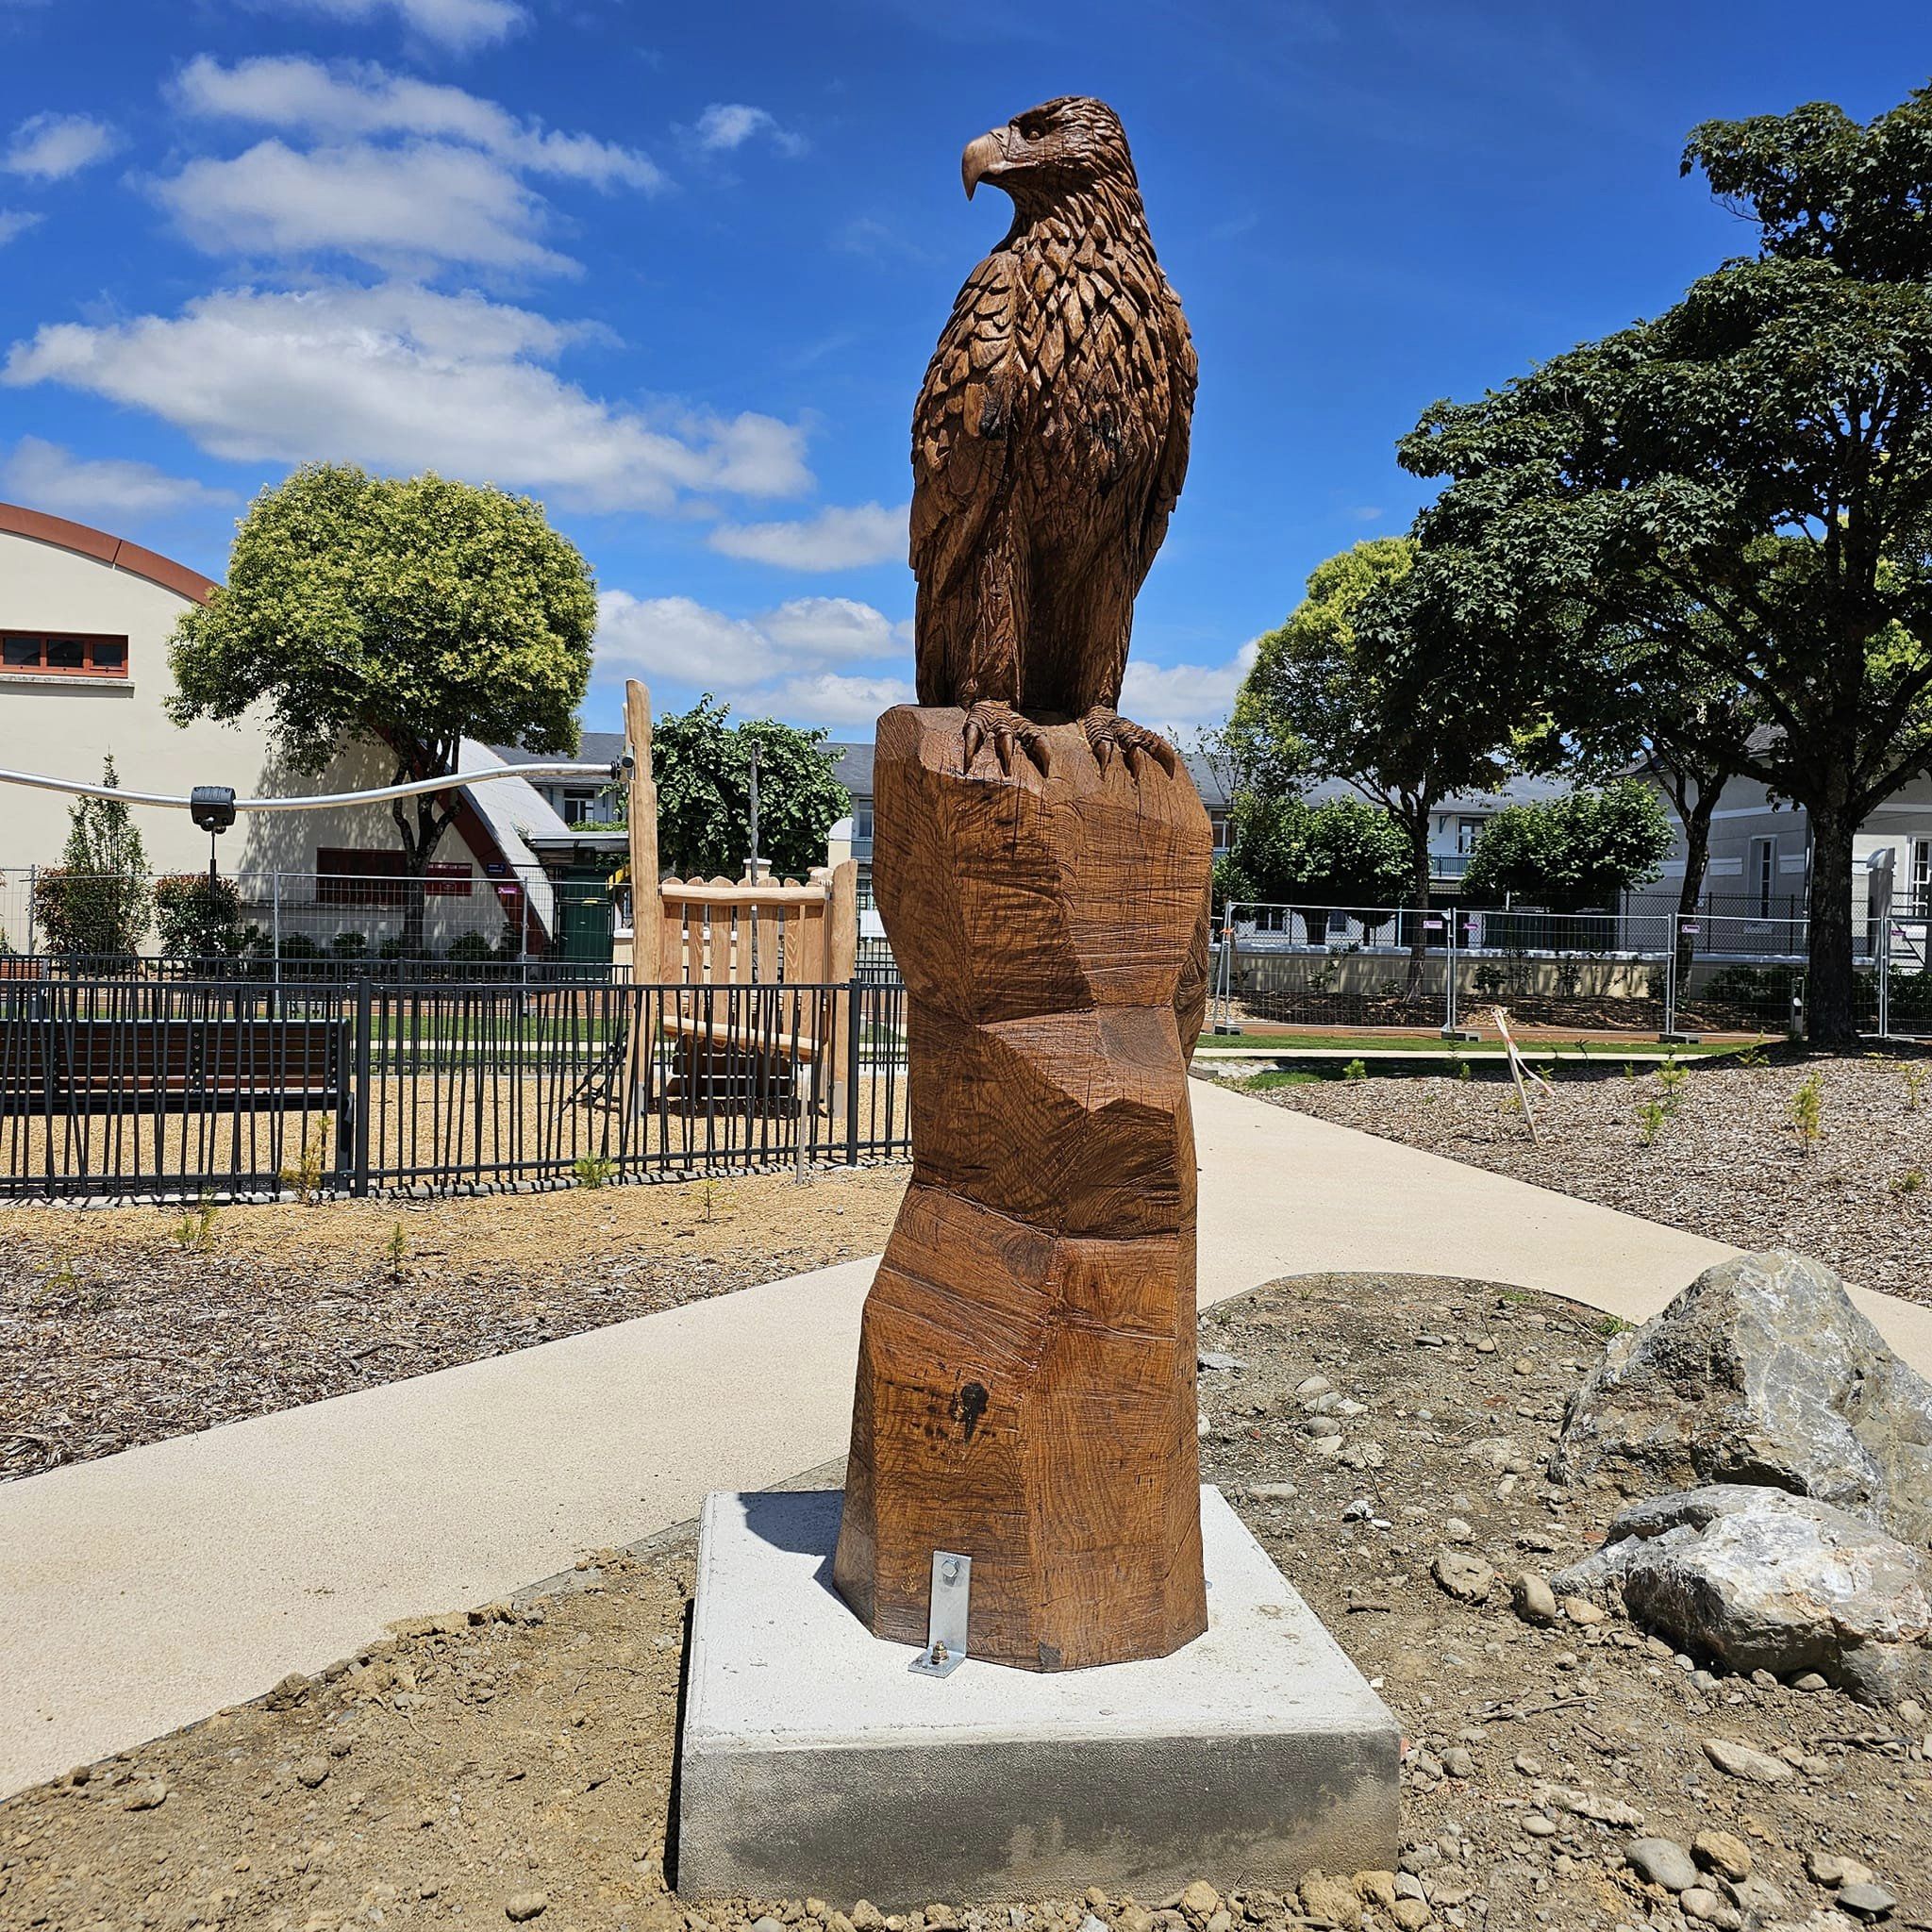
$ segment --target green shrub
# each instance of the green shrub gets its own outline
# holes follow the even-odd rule
[[[232,880],[199,873],[164,875],[157,879],[152,891],[161,956],[178,959],[231,959],[241,956],[245,941],[238,890]]]

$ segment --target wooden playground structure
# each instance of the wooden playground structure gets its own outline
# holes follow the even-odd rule
[[[761,1107],[814,1106],[835,1113],[844,1106],[848,1073],[847,1006],[837,997],[857,971],[857,863],[849,858],[800,880],[678,879],[659,877],[657,790],[651,772],[651,709],[647,687],[633,679],[626,685],[625,722],[632,764],[629,784],[630,970],[633,983],[672,988],[656,1011],[643,1005],[629,1056],[627,1090],[636,1108],[651,1106],[658,1027],[673,1044],[668,1077],[675,1090]],[[714,995],[726,988],[758,990],[722,1001]],[[759,1009],[755,1025],[745,1024],[746,1003]],[[616,960],[625,963],[621,932]],[[655,903],[646,882],[657,880]]]

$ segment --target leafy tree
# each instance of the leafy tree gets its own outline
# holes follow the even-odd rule
[[[824,749],[825,731],[801,729],[767,718],[727,724],[730,708],[706,692],[689,712],[663,717],[654,727],[652,765],[658,791],[659,858],[672,873],[686,876],[743,876],[750,855],[750,774],[752,746],[758,750],[760,859],[780,876],[800,876],[824,862],[827,832],[852,808],[849,794],[834,776],[837,758]]]
[[[1407,835],[1387,811],[1354,798],[1318,803],[1246,791],[1237,793],[1231,805],[1229,851],[1217,866],[1216,892],[1223,903],[1291,904],[1300,908],[1309,942],[1320,943],[1325,932],[1329,908],[1383,908],[1396,902],[1408,874]]]
[[[1426,941],[1423,914],[1429,905],[1431,816],[1443,798],[1457,791],[1492,788],[1503,776],[1508,721],[1494,709],[1488,682],[1417,675],[1418,666],[1384,647],[1388,637],[1403,635],[1405,601],[1400,591],[1416,553],[1412,538],[1399,537],[1366,541],[1324,561],[1307,579],[1307,594],[1281,627],[1264,637],[1237,698],[1229,732],[1250,769],[1309,770],[1342,780],[1391,816],[1407,841],[1404,876],[1389,896],[1404,898],[1415,910],[1409,974],[1410,991],[1420,982]]]
[[[1807,810],[1812,837],[1808,1025],[1814,1042],[1853,1040],[1853,835],[1876,806],[1932,761],[1932,90],[1862,126],[1827,104],[1694,129],[1683,161],[1758,229],[1758,254],[1724,263],[1661,316],[1570,351],[1472,404],[1437,404],[1400,447],[1404,465],[1448,486],[1419,522],[1419,575],[1468,668],[1515,653],[1514,685],[1566,612],[1591,628],[1641,623],[1666,599],[1699,615],[1679,636],[1686,661],[1725,690],[1742,690],[1761,725],[1738,768]]]
[[[150,914],[150,876],[142,840],[125,800],[84,796],[75,799],[60,865],[39,874],[34,911],[50,953],[105,965],[127,963],[134,958],[146,932]],[[105,758],[101,782],[110,789],[120,785],[113,758]]]
[[[1487,820],[1462,882],[1464,901],[1474,904],[1498,904],[1506,893],[1564,912],[1613,906],[1621,892],[1657,878],[1675,839],[1656,790],[1640,780],[1626,777],[1598,790],[1581,789],[1550,800],[1506,807]]]
[[[231,721],[265,702],[277,745],[300,770],[321,771],[347,737],[374,738],[393,753],[396,781],[455,774],[465,736],[559,755],[576,749],[576,711],[588,686],[595,616],[594,584],[585,560],[531,500],[428,475],[409,479],[373,477],[351,466],[308,465],[257,498],[240,526],[225,587],[178,621],[170,656],[176,690],[168,708],[177,724],[202,717]],[[451,791],[395,801],[391,811],[415,889],[406,903],[406,949],[421,953],[426,871],[457,808]]]
[[[232,879],[198,873],[163,875],[154,887],[155,915],[162,957],[191,960],[232,959],[241,954],[245,939],[238,889]]]

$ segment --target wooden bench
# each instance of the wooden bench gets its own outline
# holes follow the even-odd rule
[[[345,1021],[173,1013],[76,1016],[42,995],[32,1007],[10,1002],[0,1041],[0,1110],[46,1114],[190,1112],[341,1111],[349,1090],[348,1034]]]

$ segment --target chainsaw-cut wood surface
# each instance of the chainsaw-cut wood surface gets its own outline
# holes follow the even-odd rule
[[[1186,1065],[1205,1010],[1210,831],[1191,780],[1150,758],[1101,767],[1078,724],[1042,725],[1050,772],[1021,757],[1005,773],[991,744],[963,771],[963,712],[902,706],[880,720],[875,758],[874,889],[908,993],[914,1176],[865,1307],[836,1584],[876,1635],[916,1644],[925,1639],[934,1549],[972,1556],[970,1654],[1032,1669],[1073,1668],[1166,1655],[1205,1629],[1195,1403],[1195,1174]]]

